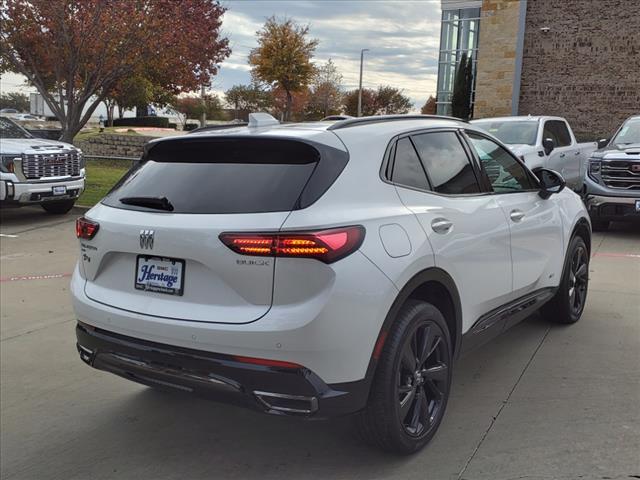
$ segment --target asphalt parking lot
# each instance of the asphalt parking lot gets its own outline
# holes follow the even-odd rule
[[[0,427],[1,479],[138,479],[285,479],[385,479],[617,479],[640,478],[640,227],[615,225],[607,234],[594,234],[588,303],[581,322],[572,326],[552,325],[536,314],[492,343],[458,361],[454,375],[454,385],[447,415],[436,437],[425,450],[411,457],[388,456],[360,444],[351,433],[348,418],[321,422],[272,417],[183,395],[159,392],[89,368],[79,360],[75,349],[74,318],[67,287],[77,254],[73,214],[54,218],[36,208],[1,211]]]

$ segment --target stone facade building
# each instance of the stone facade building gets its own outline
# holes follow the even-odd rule
[[[474,118],[511,115],[557,115],[567,117],[580,139],[592,139],[610,136],[623,120],[631,115],[640,113],[640,0],[442,0],[443,24],[438,81],[438,113],[450,114],[450,99],[457,60],[463,51],[471,52],[476,60],[474,93],[472,97]],[[465,41],[466,18],[472,15],[478,18],[474,34],[477,39],[472,48]]]

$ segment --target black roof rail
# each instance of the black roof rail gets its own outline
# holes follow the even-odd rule
[[[339,121],[327,128],[327,130],[337,130],[362,125],[395,121],[408,120],[434,119],[451,120],[468,123],[467,121],[455,117],[436,115],[381,115],[377,116],[372,116],[355,118]]]

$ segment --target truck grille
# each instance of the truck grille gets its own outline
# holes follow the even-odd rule
[[[636,191],[640,191],[640,171],[634,171],[639,168],[640,162],[636,162],[624,160],[610,160],[602,163],[601,174],[603,180],[606,186],[610,188]]]
[[[24,154],[22,160],[22,167],[24,176],[28,179],[37,179],[49,177],[68,176],[80,176],[81,160],[78,152],[71,151],[67,151],[58,153]]]

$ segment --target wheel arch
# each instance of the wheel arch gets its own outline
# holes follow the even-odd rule
[[[569,240],[567,244],[567,248],[573,238],[577,235],[581,236],[585,242],[588,250],[589,254],[591,254],[591,225],[588,219],[584,217],[580,217],[573,227]]]
[[[462,307],[457,287],[451,276],[445,271],[436,267],[432,267],[419,272],[410,279],[399,292],[387,314],[379,333],[369,364],[366,377],[370,382],[375,373],[378,358],[382,350],[388,333],[399,311],[407,300],[413,299],[424,300],[434,305],[441,311],[449,327],[453,345],[453,355],[455,359],[460,353],[462,334]]]

